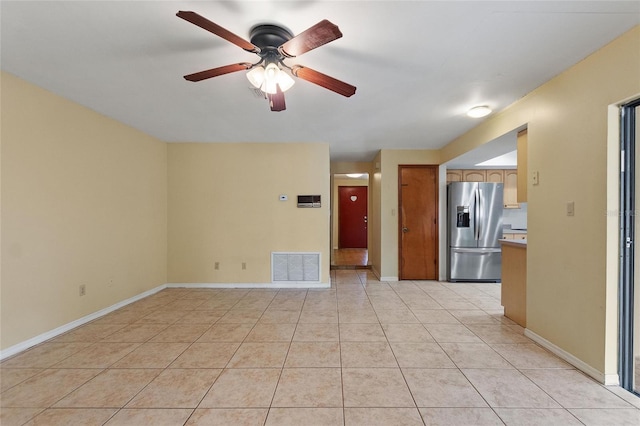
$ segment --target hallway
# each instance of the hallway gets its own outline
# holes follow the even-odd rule
[[[361,248],[345,248],[341,249],[334,249],[333,252],[332,264],[331,265],[332,269],[366,269],[368,264],[368,250]]]

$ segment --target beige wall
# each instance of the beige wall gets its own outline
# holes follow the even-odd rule
[[[329,237],[330,179],[329,148],[327,144],[261,143],[231,144],[208,144],[187,143],[168,145],[169,208],[168,277],[169,283],[271,283],[270,253],[276,251],[307,252],[320,252],[322,257],[322,282],[329,283]],[[323,208],[297,208],[297,195],[321,194]],[[279,194],[288,194],[288,201],[279,201]],[[214,269],[214,262],[219,262],[219,270]],[[241,269],[242,263],[246,263],[246,270]]]
[[[381,245],[382,229],[381,225],[382,201],[382,176],[380,168],[381,162],[381,152],[379,152],[373,160],[373,169],[370,178],[369,194],[370,202],[369,229],[371,233],[371,237],[368,243],[368,259],[374,273],[379,277],[381,276],[382,262],[382,252]]]
[[[186,144],[168,145],[8,74],[2,73],[2,145],[1,168],[2,196],[1,319],[2,349],[17,345],[169,282],[270,283],[270,251],[311,251],[322,253],[322,282],[329,282],[329,147],[324,144]],[[297,194],[321,194],[324,205],[319,209],[297,209]],[[79,297],[79,285],[85,284],[87,295]],[[280,193],[290,196],[287,202],[277,201]],[[220,270],[213,271],[213,262],[220,262]]]
[[[539,173],[540,184],[535,186],[528,182],[528,257],[527,328],[603,375],[617,374],[616,359],[616,301],[617,273],[610,271],[616,264],[617,248],[616,215],[607,215],[608,207],[616,209],[617,167],[617,134],[609,135],[609,105],[640,94],[640,26],[632,30],[445,147],[442,151],[443,162],[524,124],[528,126],[528,169]],[[566,217],[565,208],[568,201],[575,201],[575,217]]]
[[[166,202],[166,144],[3,72],[1,76],[2,137],[1,180],[2,184],[1,297],[1,345],[4,349],[166,283],[166,241],[167,235]],[[79,297],[80,284],[86,285],[86,296]]]
[[[365,173],[372,174],[372,163],[368,162],[342,162],[336,161],[331,163],[330,167],[331,169],[331,174],[361,173]]]
[[[389,280],[397,280],[399,275],[398,262],[399,245],[398,232],[398,208],[399,204],[398,185],[398,165],[440,165],[440,152],[435,150],[382,150],[380,154],[380,216],[380,269],[376,269],[382,278]]]

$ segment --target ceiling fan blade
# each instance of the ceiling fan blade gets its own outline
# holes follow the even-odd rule
[[[332,41],[342,37],[342,34],[336,25],[327,20],[323,20],[281,45],[278,50],[285,56],[290,57],[298,56]]]
[[[181,18],[210,32],[232,43],[249,52],[258,53],[260,52],[260,48],[254,45],[248,41],[242,38],[196,13],[191,11],[180,11],[175,15]]]
[[[268,99],[270,106],[271,111],[279,112],[285,110],[286,108],[284,93],[281,89],[279,85],[276,85],[277,92],[274,94],[267,94]]]
[[[293,75],[302,79],[310,82],[347,97],[354,95],[356,91],[356,87],[314,70],[300,65],[295,65],[291,70]]]
[[[226,74],[244,70],[251,68],[252,64],[248,63],[238,63],[215,68],[199,72],[193,74],[185,75],[184,78],[189,81],[196,82]]]

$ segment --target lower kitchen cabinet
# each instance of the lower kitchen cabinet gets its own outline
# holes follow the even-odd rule
[[[521,326],[526,328],[526,305],[527,287],[526,276],[527,264],[526,259],[527,247],[526,242],[514,241],[501,241],[502,256],[501,299],[502,306],[504,307],[504,315]]]

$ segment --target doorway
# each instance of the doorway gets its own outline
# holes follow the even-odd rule
[[[367,224],[368,188],[363,186],[339,186],[338,190],[339,214],[339,249],[352,248],[367,249]]]
[[[637,171],[640,164],[640,150],[636,149],[636,142],[640,134],[640,98],[621,107],[621,143],[622,159],[620,179],[621,186],[620,203],[621,220],[620,249],[621,254],[619,296],[619,373],[621,386],[629,391],[640,394],[640,292],[635,286],[635,271],[640,269],[640,250],[635,250],[636,240],[636,230],[640,228],[640,220],[636,210],[640,204],[640,175]]]
[[[355,172],[353,173],[334,173],[332,185],[332,209],[331,240],[332,244],[331,269],[370,269],[368,253],[369,231],[369,173]]]
[[[438,166],[424,166],[400,165],[399,170],[399,210],[400,214],[399,227],[399,279],[404,280],[438,280]]]

